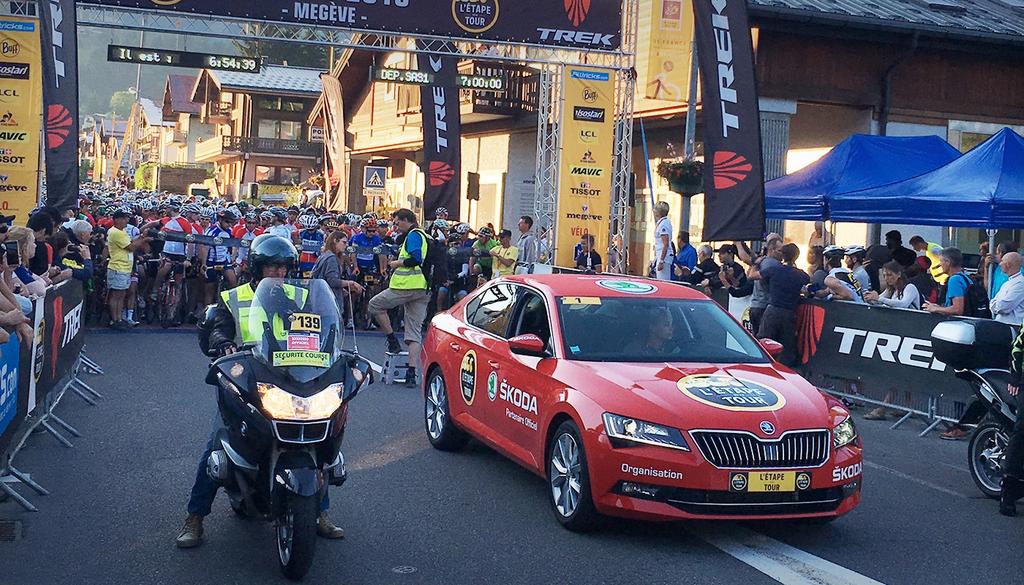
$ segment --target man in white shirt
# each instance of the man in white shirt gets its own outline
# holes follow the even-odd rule
[[[537,238],[532,234],[532,230],[534,221],[531,216],[522,216],[518,223],[519,234],[519,239],[516,245],[519,251],[519,262],[526,263],[534,263],[539,261],[539,248]]]
[[[989,304],[993,317],[997,321],[1014,325],[1020,325],[1024,319],[1024,277],[1021,273],[1022,256],[1015,252],[1010,252],[1003,255],[999,265],[1002,271],[1009,276],[1008,280],[1000,287],[999,291]]]

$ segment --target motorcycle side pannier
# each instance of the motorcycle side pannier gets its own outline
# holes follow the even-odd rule
[[[936,325],[931,334],[931,340],[934,356],[954,369],[982,369],[986,368],[1007,369],[1009,364],[1010,348],[1016,333],[1010,325],[991,320],[979,319],[953,319]]]

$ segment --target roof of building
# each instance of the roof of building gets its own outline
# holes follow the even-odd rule
[[[256,91],[260,90],[296,94],[320,95],[322,88],[320,74],[324,71],[317,69],[292,67],[277,65],[263,65],[259,73],[244,73],[225,71],[205,70],[222,89]]]
[[[198,75],[168,75],[164,95],[164,107],[170,106],[170,113],[174,113],[199,114],[201,110],[201,105],[191,101],[192,94]]]
[[[119,137],[124,135],[127,132],[128,120],[113,120],[113,119],[103,117],[100,121],[102,128],[102,133],[106,136],[115,136]]]
[[[870,26],[926,32],[930,31],[947,35],[1011,39],[1020,40],[1024,35],[1024,3],[1017,0],[747,0],[753,15],[800,17],[840,23],[859,23]]]
[[[143,115],[147,124],[154,126],[173,125],[173,122],[165,122],[163,119],[163,114],[162,109],[155,104],[151,99],[145,98],[141,98],[139,100]]]

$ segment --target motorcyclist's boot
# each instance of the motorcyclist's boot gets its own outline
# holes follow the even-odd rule
[[[333,523],[326,512],[321,512],[321,513],[317,520],[317,535],[326,539],[343,539],[345,535],[344,530]]]
[[[204,531],[203,526],[203,516],[195,514],[189,514],[181,531],[176,540],[176,546],[179,548],[193,548],[202,544]]]
[[[1016,516],[1016,501],[1024,496],[1024,482],[1017,478],[1007,475],[1002,479],[1002,490],[1000,500],[1000,514],[1011,517]]]

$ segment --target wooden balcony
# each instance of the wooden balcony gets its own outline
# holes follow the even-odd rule
[[[225,124],[230,122],[233,108],[232,104],[228,102],[210,102],[202,105],[200,116],[201,123],[208,124]]]
[[[460,89],[460,106],[461,122],[465,124],[518,116],[535,112],[537,107],[537,97],[539,93],[539,71],[526,66],[475,61],[461,61],[457,71],[463,75],[504,78],[506,90],[502,91],[467,89]],[[421,111],[420,100],[420,86],[404,85],[398,88],[398,114],[403,115],[419,115]]]
[[[196,162],[211,162],[236,157],[247,154],[257,154],[284,157],[319,158],[323,152],[323,144],[299,140],[293,140],[251,137],[229,136],[221,136],[199,142],[196,146]]]

